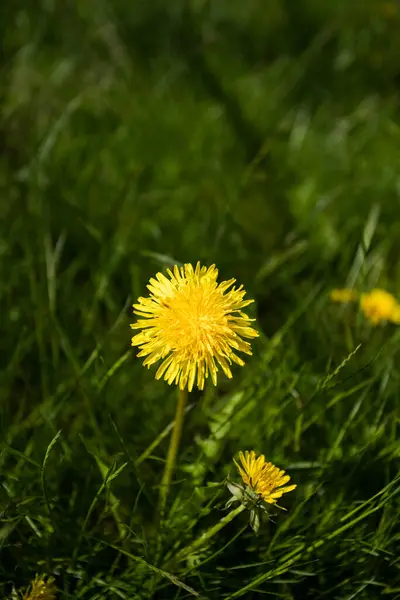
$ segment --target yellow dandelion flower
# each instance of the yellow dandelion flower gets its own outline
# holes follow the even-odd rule
[[[265,461],[264,454],[257,457],[254,451],[248,452],[240,452],[239,455],[242,467],[234,460],[236,466],[240,474],[245,485],[249,486],[257,495],[261,496],[266,503],[272,504],[276,504],[277,499],[284,494],[293,490],[298,486],[294,485],[286,486],[290,479],[290,475],[285,475],[285,471],[280,469],[271,463]]]
[[[345,288],[343,289],[333,289],[330,293],[330,299],[334,302],[346,303],[357,300],[357,294],[354,290]]]
[[[243,299],[246,293],[242,286],[234,288],[235,278],[217,284],[218,271],[214,264],[208,268],[197,263],[195,268],[190,264],[186,264],[182,267],[174,266],[173,271],[167,269],[168,278],[161,273],[150,279],[149,285],[150,297],[140,297],[133,306],[135,314],[142,318],[132,325],[132,329],[143,330],[132,338],[132,346],[139,346],[138,357],[146,357],[143,364],[148,367],[159,361],[163,360],[156,373],[156,379],[163,377],[170,384],[176,383],[182,390],[187,386],[190,392],[193,388],[195,381],[199,389],[203,389],[205,379],[210,375],[215,386],[217,382],[217,374],[219,365],[228,378],[232,377],[230,366],[233,362],[242,366],[244,362],[234,351],[252,354],[250,343],[241,338],[255,338],[259,334],[249,325],[252,320],[241,310],[254,301]]]
[[[360,307],[365,316],[369,319],[372,324],[376,325],[384,321],[391,321],[395,323],[400,323],[400,306],[394,296],[385,290],[379,289],[374,289],[367,293],[362,294],[360,300]]]
[[[383,16],[389,19],[390,19],[397,16],[399,11],[397,6],[395,2],[384,2],[381,6],[381,12]]]
[[[396,324],[400,324],[400,305],[398,305],[393,309],[390,321]]]
[[[23,596],[23,600],[56,600],[56,588],[54,584],[54,579],[50,578],[46,581],[44,577],[36,576],[32,582],[29,589]]]

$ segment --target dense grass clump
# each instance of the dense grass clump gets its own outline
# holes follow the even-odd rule
[[[22,597],[35,577],[54,578],[58,599],[166,599],[197,597],[212,599],[399,598],[399,439],[400,329],[395,322],[372,324],[355,303],[333,303],[328,295],[332,288],[355,288],[359,294],[380,287],[400,299],[400,119],[398,101],[400,69],[400,7],[396,1],[330,2],[303,0],[263,3],[222,0],[216,3],[175,0],[58,3],[34,0],[1,5],[0,214],[1,383],[0,388],[0,598]],[[175,265],[198,262],[219,267],[221,281],[236,278],[256,302],[245,309],[259,333],[244,367],[232,366],[232,380],[218,373],[218,383],[190,393],[176,463],[161,516],[159,500],[178,391],[144,368],[130,345],[133,302],[146,294],[149,277]],[[242,483],[231,458],[251,449],[287,472],[296,488],[279,500],[285,512],[272,504],[254,534],[246,507],[231,519],[225,505],[231,495],[224,482]],[[207,532],[204,544],[195,542]]]

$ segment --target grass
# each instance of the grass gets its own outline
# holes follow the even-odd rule
[[[280,3],[194,2],[109,3],[84,0],[77,6],[42,1],[8,8],[0,22],[3,41],[0,134],[1,239],[0,532],[0,597],[25,588],[37,573],[55,577],[59,598],[99,599],[258,598],[400,598],[399,545],[399,330],[393,324],[372,328],[355,307],[334,306],[327,297],[331,288],[353,285],[361,291],[380,286],[400,297],[399,161],[400,135],[398,106],[400,10],[396,2],[324,3],[307,0]],[[190,395],[178,460],[161,531],[155,517],[176,402],[176,390],[152,377],[130,347],[131,304],[141,295],[150,276],[170,265],[198,261],[219,266],[221,279],[236,277],[256,302],[252,311],[261,334],[244,369],[236,368],[233,379]],[[243,512],[182,562],[174,562],[199,536],[227,516],[225,477],[238,481],[231,457],[252,448],[289,472],[297,488],[282,500],[287,512],[274,510],[255,537]]]

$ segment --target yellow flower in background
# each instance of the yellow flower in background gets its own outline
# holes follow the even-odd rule
[[[387,291],[380,289],[374,289],[370,292],[362,294],[360,300],[360,307],[366,318],[368,318],[373,325],[376,325],[384,321],[390,321],[394,323],[400,323],[400,306],[395,297]]]
[[[243,300],[246,293],[242,286],[237,288],[233,287],[234,279],[217,284],[218,271],[214,264],[208,268],[197,263],[195,268],[190,264],[186,264],[182,267],[174,266],[173,271],[167,269],[168,278],[160,272],[149,283],[150,297],[140,297],[133,306],[135,314],[141,317],[131,328],[143,330],[132,338],[132,346],[139,346],[138,357],[146,357],[143,364],[148,367],[157,362],[163,360],[156,373],[156,379],[163,377],[170,384],[176,383],[182,390],[187,386],[190,392],[196,382],[198,389],[203,389],[205,379],[210,375],[215,386],[217,382],[217,373],[220,366],[228,378],[232,377],[230,366],[233,362],[243,367],[244,361],[234,352],[239,351],[252,355],[250,343],[241,338],[254,338],[259,335],[250,325],[251,320],[242,310],[254,300]]]
[[[298,486],[294,485],[284,486],[290,479],[290,475],[285,475],[285,471],[280,469],[269,462],[266,462],[264,455],[257,456],[254,451],[248,452],[240,452],[239,455],[242,467],[234,460],[236,466],[240,474],[245,485],[249,486],[254,492],[262,497],[264,501],[270,504],[276,504],[277,499],[284,494],[293,490]]]
[[[396,17],[399,13],[398,5],[393,1],[392,2],[388,1],[389,2],[383,2],[381,6],[381,12],[383,16],[389,19]]]
[[[346,288],[341,289],[333,289],[330,293],[330,299],[334,302],[346,303],[351,302],[357,300],[358,295],[354,290]]]
[[[56,600],[56,588],[53,582],[54,580],[53,578],[49,578],[46,582],[44,577],[36,576],[35,580],[33,580],[27,592],[23,595],[23,600]]]

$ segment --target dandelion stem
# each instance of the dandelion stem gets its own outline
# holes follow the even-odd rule
[[[159,510],[160,520],[164,520],[167,499],[173,471],[174,469],[180,442],[186,406],[188,398],[188,393],[187,389],[181,390],[179,389],[174,423],[171,437],[163,476],[160,489]]]
[[[179,551],[177,555],[168,562],[165,568],[168,568],[174,564],[188,557],[197,550],[201,548],[210,539],[229,523],[238,515],[246,509],[245,504],[241,504],[235,509],[234,509],[225,516],[215,525],[211,527],[198,537],[193,543]]]

